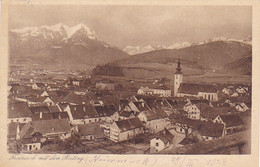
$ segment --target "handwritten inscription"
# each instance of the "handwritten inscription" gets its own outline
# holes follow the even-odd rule
[[[205,167],[212,167],[223,166],[221,167],[227,166],[226,163],[226,159],[224,158],[210,158],[208,157],[204,159],[203,157],[197,158],[193,156],[187,156],[189,155],[181,156],[170,156],[166,157],[152,156],[147,156],[141,157],[131,156],[125,157],[127,156],[123,156],[117,157],[119,156],[99,155],[62,155],[58,154],[50,155],[28,155],[24,154],[22,155],[10,155],[9,160],[18,161],[31,161],[35,160],[48,161],[73,161],[87,166],[89,164],[93,164],[104,163],[109,165],[110,164],[124,164],[144,166],[144,167],[149,166],[149,167],[156,166],[167,163],[167,165],[169,165],[173,167],[192,167],[196,166]]]

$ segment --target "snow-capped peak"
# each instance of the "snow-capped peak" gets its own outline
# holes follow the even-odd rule
[[[178,49],[187,47],[191,46],[191,43],[187,42],[182,42],[184,43],[176,43],[166,48],[169,49]]]
[[[129,54],[129,55],[133,55],[138,54],[149,52],[155,50],[151,45],[149,45],[144,47],[138,46],[127,46],[122,50],[125,52]]]
[[[98,39],[98,37],[95,32],[96,31],[93,31],[88,27],[84,24],[82,24],[82,23],[72,27],[68,27],[68,26],[62,23],[59,23],[54,25],[48,26],[46,25],[38,27],[27,27],[20,29],[14,29],[10,31],[13,32],[14,32],[19,34],[23,36],[32,35],[32,36],[36,36],[42,33],[45,35],[47,35],[43,32],[46,30],[56,32],[58,32],[62,34],[65,32],[66,32],[66,38],[70,38],[77,32],[81,30],[85,32],[90,39]]]

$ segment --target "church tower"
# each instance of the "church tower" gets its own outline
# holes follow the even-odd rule
[[[183,79],[183,76],[181,66],[180,59],[179,57],[177,64],[176,73],[175,71],[174,78],[174,96],[177,96],[177,93],[181,83],[182,83]]]

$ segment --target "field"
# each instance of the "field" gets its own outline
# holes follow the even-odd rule
[[[186,67],[183,67],[184,82],[197,83],[240,83],[247,84],[251,83],[251,76],[249,75],[239,75],[231,73],[225,73],[216,71],[218,70],[212,71],[205,71],[198,69]],[[148,63],[139,63],[137,64],[128,64],[121,67],[123,67],[123,71],[126,77],[130,79],[144,80],[145,79],[151,80],[157,78],[162,78],[164,77],[169,79],[173,79],[174,71],[175,73],[176,65],[174,64],[170,64]]]

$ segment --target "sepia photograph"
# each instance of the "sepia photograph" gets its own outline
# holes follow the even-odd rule
[[[242,5],[217,6],[203,5],[190,6],[186,5],[177,6],[171,5],[104,5],[88,4],[26,5],[13,4],[8,6],[8,64],[7,123],[7,152],[12,155],[43,154],[100,154],[133,155],[137,154],[160,155],[251,155],[252,114],[252,110],[252,6]]]

